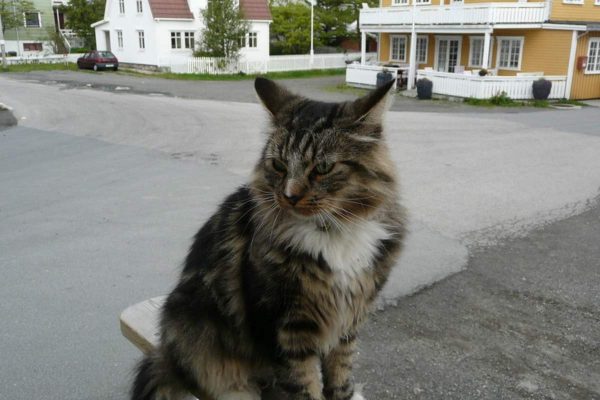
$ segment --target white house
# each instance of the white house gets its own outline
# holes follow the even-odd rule
[[[93,24],[98,50],[110,50],[115,54],[121,63],[141,64],[150,66],[167,67],[184,64],[191,58],[196,42],[200,37],[204,25],[201,12],[207,5],[207,0],[106,0],[104,19]],[[267,60],[269,56],[269,26],[272,19],[267,0],[240,0],[239,4],[245,17],[250,23],[250,30],[245,39],[245,46],[241,52],[242,58],[251,61]]]

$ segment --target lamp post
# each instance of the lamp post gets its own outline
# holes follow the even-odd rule
[[[308,0],[311,6],[311,26],[310,47],[310,57],[309,62],[311,67],[313,66],[314,62],[314,6],[316,2],[316,0]]]

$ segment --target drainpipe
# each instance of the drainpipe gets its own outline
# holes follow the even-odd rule
[[[2,19],[0,15],[0,50],[2,61],[2,65],[5,69],[7,65],[6,61],[5,46],[5,42],[3,32],[3,30]]]
[[[571,92],[575,62],[576,51],[578,39],[578,34],[577,30],[572,32],[572,37],[570,53],[568,69],[567,74],[567,78],[565,88],[564,98],[569,99],[571,98]]]

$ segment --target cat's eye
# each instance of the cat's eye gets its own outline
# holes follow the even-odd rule
[[[282,162],[276,159],[272,159],[272,166],[277,172],[281,173],[285,173],[287,172],[287,168],[285,164]]]
[[[322,162],[318,164],[317,164],[313,170],[316,174],[320,175],[324,175],[328,174],[332,170],[335,165],[335,163],[330,163]]]

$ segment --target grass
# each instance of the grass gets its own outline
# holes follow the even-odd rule
[[[499,94],[488,99],[482,99],[468,98],[464,100],[464,103],[470,105],[474,106],[493,107],[497,106],[504,107],[525,107],[548,108],[552,105],[561,105],[568,104],[572,105],[585,106],[585,104],[574,100],[561,99],[556,101],[540,100],[532,100],[516,101],[507,96],[505,92]]]
[[[327,86],[322,89],[328,92],[349,93],[358,96],[362,96],[366,94],[366,93],[370,91],[367,89],[363,89],[347,85],[346,83],[340,83],[340,84],[332,86]]]
[[[283,79],[306,78],[342,75],[345,73],[345,69],[327,69],[319,70],[297,71],[274,72],[263,74],[225,74],[221,75],[199,74],[152,73],[143,73],[132,70],[120,70],[120,74],[178,80],[226,81],[248,80],[253,79],[258,76],[262,76],[273,79]],[[76,64],[72,63],[45,64],[41,63],[23,64],[11,65],[6,68],[0,67],[0,72],[23,72],[40,71],[63,70],[78,70]]]
[[[199,74],[182,74],[164,73],[154,74],[154,76],[170,79],[185,80],[242,80],[253,79],[258,76],[263,76],[272,79],[284,79],[307,78],[326,76],[333,76],[345,74],[345,69],[325,69],[323,70],[294,71],[274,72],[263,74],[227,74],[221,75]]]
[[[22,64],[10,65],[5,68],[0,66],[0,72],[26,72],[39,71],[62,70],[68,70],[73,71],[77,70],[76,64],[72,63],[62,63],[52,64],[37,63],[33,64]]]
[[[152,77],[177,80],[192,80],[215,81],[227,81],[250,80],[260,76],[266,77],[272,79],[285,79],[306,78],[342,75],[345,73],[345,69],[327,69],[323,70],[293,71],[279,72],[275,72],[263,74],[224,74],[220,75],[202,74],[196,74],[156,73],[145,73],[129,70],[121,70],[120,74],[125,74],[137,76]]]

